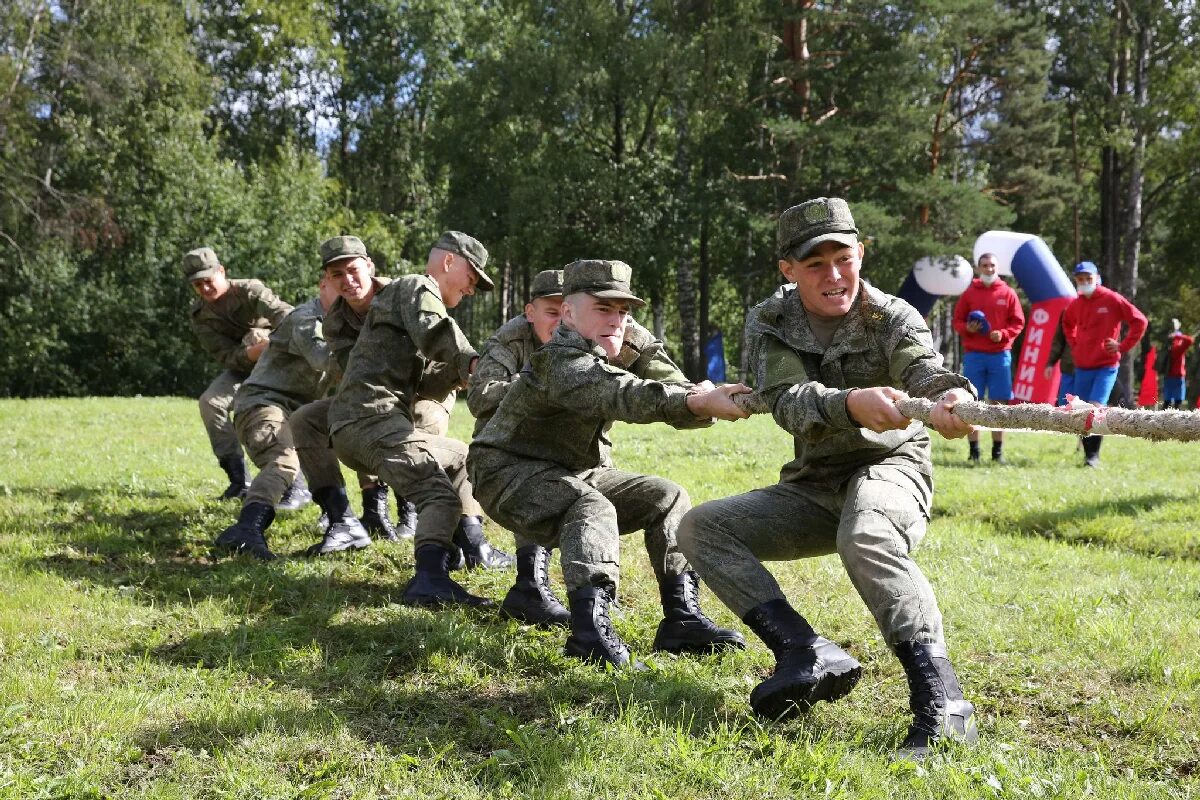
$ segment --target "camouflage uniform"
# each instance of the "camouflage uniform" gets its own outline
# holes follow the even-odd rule
[[[246,356],[246,338],[257,335],[265,338],[293,308],[279,299],[259,281],[230,279],[228,291],[212,304],[198,298],[192,305],[189,315],[192,326],[202,348],[224,367],[224,371],[216,377],[200,397],[200,412],[214,452],[219,460],[230,458],[241,459],[241,450],[230,416],[235,393],[254,367],[254,363]]]
[[[522,368],[541,345],[525,316],[521,315],[509,321],[494,333],[482,346],[480,359],[471,378],[467,396],[468,407],[476,419],[473,437],[478,438],[505,396],[518,379]],[[662,343],[648,330],[630,318],[627,324],[621,352],[611,363],[643,379],[675,384],[690,383],[671,359]],[[613,467],[608,440],[601,437],[599,466]],[[514,537],[519,548],[536,542],[514,529]]]
[[[748,362],[777,423],[794,436],[795,459],[782,468],[779,484],[699,506],[687,519],[680,541],[706,583],[740,617],[761,604],[785,597],[761,560],[786,560],[836,553],[890,645],[903,641],[943,642],[941,616],[930,586],[909,554],[924,537],[932,496],[932,468],[929,437],[924,425],[915,421],[905,430],[874,433],[858,426],[847,413],[846,398],[855,387],[895,386],[914,396],[937,398],[950,388],[972,388],[966,379],[943,368],[924,321],[911,306],[863,282],[857,300],[826,349],[812,334],[795,290],[786,286],[751,311],[747,324]]]
[[[477,434],[471,446],[470,470],[477,496],[491,517],[510,530],[521,531],[544,547],[561,546],[564,578],[569,589],[619,583],[619,535],[642,529],[655,573],[660,578],[680,575],[689,568],[675,541],[677,523],[691,506],[686,490],[670,481],[611,468],[609,430],[614,420],[638,423],[665,422],[681,429],[710,425],[687,409],[688,385],[672,385],[643,377],[647,372],[679,374],[664,353],[633,360],[630,371],[609,363],[603,350],[574,331],[560,325],[549,342],[532,354],[518,381],[511,386],[481,433]]]
[[[466,446],[457,441],[420,432],[413,423],[411,406],[425,370],[431,362],[444,363],[458,385],[468,378],[472,361],[479,356],[448,314],[436,282],[426,275],[408,275],[391,282],[376,295],[347,363],[345,374],[328,414],[335,450],[340,460],[355,470],[375,474],[418,506],[419,518],[415,546],[433,542],[450,551],[452,536],[461,515],[479,514],[465,470]]]
[[[268,346],[239,391],[234,402],[234,420],[239,439],[260,471],[254,479],[246,496],[246,502],[278,503],[295,478],[300,467],[288,421],[289,416],[305,404],[313,401],[327,391],[327,376],[332,363],[331,351],[322,334],[323,310],[319,299],[313,299],[292,311],[271,335]]]

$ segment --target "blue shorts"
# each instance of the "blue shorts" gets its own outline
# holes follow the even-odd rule
[[[1074,383],[1075,393],[1080,399],[1090,403],[1107,405],[1110,396],[1116,381],[1118,366],[1090,369],[1076,368]]]
[[[1060,373],[1060,383],[1058,391],[1058,395],[1055,405],[1065,405],[1066,401],[1065,396],[1069,393],[1075,395],[1074,382],[1074,374]]]
[[[965,352],[963,358],[963,374],[977,390],[980,400],[984,399],[985,394],[989,400],[1008,402],[1012,397],[1011,351],[1007,350],[996,353]]]
[[[1181,376],[1176,377],[1168,377],[1164,378],[1163,387],[1163,402],[1168,403],[1172,402],[1177,403],[1182,403],[1184,399],[1185,389],[1185,378]]]

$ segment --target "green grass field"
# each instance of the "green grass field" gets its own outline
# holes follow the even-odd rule
[[[209,542],[234,518],[236,506],[211,500],[224,487],[192,401],[177,399],[0,401],[0,798],[562,798],[960,798],[1143,798],[1200,796],[1200,539],[1196,524],[1198,447],[1108,438],[1100,471],[1085,470],[1069,436],[1011,434],[1007,466],[967,468],[964,442],[935,441],[938,488],[929,536],[918,557],[938,592],[954,662],[979,715],[980,745],[949,751],[919,766],[889,759],[907,724],[907,685],[835,557],[774,566],[798,609],[864,663],[864,679],[849,697],[787,724],[762,724],[750,714],[746,696],[774,663],[759,641],[740,654],[699,658],[647,655],[659,614],[656,588],[637,535],[625,541],[620,631],[653,668],[636,676],[601,672],[561,657],[562,637],[477,612],[414,610],[396,602],[412,566],[412,544],[380,545],[358,554],[316,561],[286,556],[270,564],[208,560]],[[615,432],[619,464],[676,479],[698,502],[773,482],[791,441],[765,417],[696,432],[625,426]],[[316,510],[311,506],[273,525],[271,544],[280,555],[296,553],[316,538]],[[463,577],[469,589],[499,601],[512,577],[506,573]],[[742,626],[705,590],[706,608],[722,623]],[[463,438],[471,425],[461,404],[452,433]],[[491,539],[511,547],[512,537],[490,525]]]

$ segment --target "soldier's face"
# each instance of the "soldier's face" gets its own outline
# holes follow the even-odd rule
[[[323,274],[319,283],[319,300],[324,310],[328,311],[336,300],[341,294],[335,281],[330,278],[328,274]]]
[[[585,338],[595,342],[602,347],[610,359],[616,357],[620,352],[624,339],[625,328],[629,317],[629,303],[618,299],[600,298],[584,293],[577,293],[564,300],[562,308],[562,323],[573,329]]]
[[[352,304],[357,304],[368,298],[373,291],[372,277],[374,273],[373,261],[366,258],[358,257],[334,261],[325,267],[325,277],[332,285],[340,296]]]
[[[563,302],[562,296],[537,297],[525,306],[525,316],[532,326],[539,341],[544,344],[549,341],[560,321]]]
[[[191,281],[192,288],[199,297],[208,303],[217,302],[229,289],[229,283],[223,265],[211,276]]]
[[[448,258],[439,265],[432,275],[439,287],[444,305],[448,308],[454,308],[461,302],[463,298],[474,294],[479,275],[470,262],[460,255],[447,253]]]
[[[853,246],[830,241],[821,243],[802,260],[783,259],[779,263],[780,271],[789,282],[795,284],[802,303],[805,309],[824,316],[842,316],[848,312],[859,288],[859,275],[864,248],[861,242]]]

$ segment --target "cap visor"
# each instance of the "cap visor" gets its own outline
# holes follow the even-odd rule
[[[217,274],[218,269],[214,267],[200,270],[185,277],[185,280],[189,283],[196,282],[194,281],[210,278]]]
[[[639,308],[643,307],[647,304],[644,300],[630,293],[614,289],[603,289],[594,291],[587,291],[585,292],[597,298],[608,299],[617,299],[624,300]]]
[[[331,257],[325,260],[322,265],[323,268],[342,260],[351,260],[361,258],[367,258],[367,256],[358,254],[340,254]]]
[[[810,255],[812,251],[825,242],[833,241],[848,246],[853,246],[859,243],[857,235],[850,232],[832,232],[834,233],[823,234],[805,241],[799,248],[799,252],[797,258],[802,259]]]
[[[495,286],[494,282],[477,266],[469,259],[467,259],[474,269],[478,277],[477,287],[484,291],[490,291],[494,290]]]

